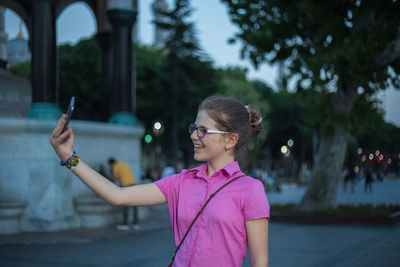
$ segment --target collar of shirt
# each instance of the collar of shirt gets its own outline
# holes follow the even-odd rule
[[[222,175],[228,179],[234,178],[234,174],[239,172],[241,174],[240,168],[238,162],[236,161],[234,161],[228,164],[216,173],[220,172]],[[208,180],[207,172],[207,164],[205,164],[200,166],[199,166],[190,170],[191,173],[192,171],[195,175],[194,178],[199,177],[197,178],[202,178]]]

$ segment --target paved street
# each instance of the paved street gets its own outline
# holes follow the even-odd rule
[[[400,260],[400,226],[386,227],[371,227],[349,226],[298,225],[277,223],[271,222],[270,227],[270,266],[396,266]],[[171,230],[157,230],[152,232],[134,233],[126,233],[121,236],[104,238],[92,241],[82,239],[70,240],[66,243],[18,245],[8,245],[0,246],[0,266],[29,266],[33,267],[46,266],[140,266],[148,267],[166,266],[170,258],[173,246],[173,238]],[[248,258],[243,266],[250,266]]]
[[[113,228],[105,229],[72,231],[53,233],[35,233],[4,236],[0,236],[0,266],[116,266],[167,266],[173,249],[173,236],[169,226],[168,212],[165,206],[152,207],[152,218],[141,222],[141,230],[119,231]],[[400,261],[400,225],[388,226],[377,226],[305,225],[287,224],[274,222],[273,217],[270,224],[269,239],[270,266],[397,266]],[[378,204],[386,201],[399,204],[400,181],[393,180],[374,184],[374,194],[364,194],[361,185],[357,186],[355,194],[339,194],[339,202],[367,203]],[[281,194],[269,194],[269,200],[273,202],[291,202],[304,192],[304,188],[285,188]],[[250,266],[248,258],[243,265]]]

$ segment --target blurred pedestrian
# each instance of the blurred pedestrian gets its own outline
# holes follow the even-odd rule
[[[111,180],[117,184],[122,187],[128,187],[132,186],[136,184],[136,180],[130,168],[127,163],[122,161],[117,161],[115,158],[111,157],[108,160],[108,162],[112,172]],[[123,220],[122,224],[117,225],[117,228],[121,230],[128,230],[132,228],[138,229],[137,206],[123,206]],[[133,212],[133,221],[129,220],[132,214]]]
[[[354,193],[355,191],[355,187],[357,183],[357,180],[356,173],[353,168],[350,167],[348,171],[348,178],[350,182],[351,188],[351,193]]]
[[[175,170],[173,166],[171,165],[173,164],[168,164],[163,170],[161,176],[161,178],[164,178],[172,175],[175,174]]]
[[[371,194],[372,192],[372,185],[373,179],[371,170],[368,167],[365,174],[365,183],[364,190],[366,194],[367,192],[368,187],[370,191]]]
[[[74,136],[71,128],[61,135],[66,116],[62,116],[49,139],[62,163],[69,168],[92,189],[111,204],[127,206],[154,205],[167,202],[175,239],[176,248],[173,258],[172,266],[241,266],[246,255],[248,245],[251,262],[259,266],[268,266],[268,230],[269,206],[263,186],[260,181],[246,175],[241,171],[237,160],[240,150],[245,147],[249,139],[258,135],[262,128],[262,119],[259,109],[252,105],[245,106],[236,100],[228,98],[206,98],[199,107],[195,123],[189,126],[190,137],[194,147],[194,159],[208,163],[190,170],[183,170],[179,173],[154,182],[156,183],[138,185],[125,188],[119,188],[85,164],[73,150]]]

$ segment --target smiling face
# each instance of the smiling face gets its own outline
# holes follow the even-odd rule
[[[208,161],[206,162],[214,161],[218,161],[226,157],[225,145],[227,144],[226,135],[224,134],[216,134],[212,133],[206,134],[203,138],[199,138],[196,130],[190,135],[194,145],[194,159],[198,161]],[[197,126],[203,126],[208,129],[219,130],[217,125],[215,121],[209,117],[206,111],[201,110],[197,115],[195,123]]]

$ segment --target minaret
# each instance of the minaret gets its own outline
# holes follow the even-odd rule
[[[0,68],[4,68],[6,66],[7,58],[7,42],[8,36],[5,31],[5,8],[1,7],[0,8]]]
[[[164,0],[157,0],[152,4],[152,8],[155,19],[155,22],[167,22],[167,17],[162,13],[168,11],[168,5],[166,1]],[[160,27],[155,23],[155,32],[153,46],[157,48],[163,48],[168,38],[168,32],[167,30]]]

